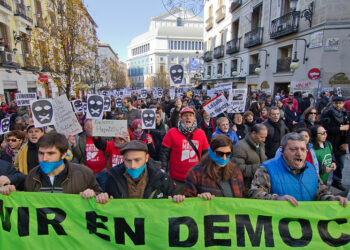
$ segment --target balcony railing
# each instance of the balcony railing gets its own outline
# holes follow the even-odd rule
[[[263,40],[263,27],[259,27],[245,34],[245,38],[244,45],[245,48],[249,48],[257,45],[262,44]]]
[[[242,0],[234,0],[231,4],[230,8],[230,12],[232,12],[241,6],[242,2]]]
[[[212,17],[208,17],[208,19],[206,21],[206,31],[210,30],[213,26],[213,17],[211,16]]]
[[[204,53],[204,58],[203,58],[205,62],[209,62],[212,61],[212,51],[208,51]]]
[[[279,18],[275,19],[271,22],[271,29],[270,38],[274,39],[293,33],[298,32],[299,23],[300,17],[300,12],[298,11],[293,11]]]
[[[31,23],[33,23],[33,20],[29,17],[26,15],[25,8],[26,7],[22,4],[18,4],[16,10],[15,14],[13,15],[18,16],[19,16]]]
[[[240,48],[240,39],[236,38],[237,39],[233,39],[226,43],[226,48],[227,46],[226,53],[228,54],[232,54],[238,52],[239,52]]]
[[[0,0],[0,6],[2,6],[11,11],[12,11],[12,9],[10,5],[9,5],[7,0]]]
[[[256,75],[255,70],[260,64],[258,63],[254,63],[256,64],[250,64],[249,67],[249,75]]]
[[[216,59],[224,57],[224,50],[225,46],[224,45],[220,45],[220,46],[214,48],[214,58]]]
[[[220,9],[217,9],[216,14],[216,22],[218,23],[222,21],[225,17],[226,7],[226,5],[223,5],[218,8]]]
[[[277,68],[276,72],[290,72],[290,70],[291,58],[286,58],[282,59],[278,59],[277,62]]]

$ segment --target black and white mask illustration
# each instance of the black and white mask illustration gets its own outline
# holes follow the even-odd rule
[[[5,118],[1,120],[1,128],[0,132],[1,132],[0,134],[5,134],[10,131],[10,118]]]
[[[83,103],[81,99],[76,99],[78,100],[74,100],[72,101],[73,103],[74,112],[76,113],[79,112],[84,112],[84,110]]]
[[[104,109],[102,110],[107,111],[111,111],[111,100],[110,96],[104,96]]]
[[[54,116],[53,111],[52,99],[40,99],[40,100],[36,100],[31,103],[31,110],[33,115],[34,125],[36,127],[41,127],[45,126],[54,125],[54,121],[53,116]]]
[[[120,98],[116,98],[116,106],[117,108],[121,108],[122,106],[122,99]]]
[[[183,66],[179,64],[178,64],[170,67],[170,77],[172,84],[177,85],[185,84],[184,83],[184,73]]]
[[[86,115],[87,109],[87,103],[86,102],[82,102],[83,106],[83,110]]]
[[[104,104],[104,100],[103,96],[91,94],[92,95],[88,95],[87,102],[87,118],[90,119],[102,119]]]
[[[155,109],[142,109],[142,115],[141,113],[142,123],[142,129],[155,129],[156,125],[156,113]]]
[[[142,89],[141,92],[141,98],[146,99],[147,97],[147,91],[144,89]]]

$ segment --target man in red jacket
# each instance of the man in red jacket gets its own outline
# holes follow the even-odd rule
[[[164,137],[161,149],[160,158],[163,169],[170,173],[170,177],[175,180],[176,186],[175,194],[183,194],[184,188],[184,183],[188,170],[194,166],[197,165],[201,156],[209,147],[209,145],[205,134],[203,130],[197,128],[197,124],[194,110],[188,107],[181,110],[177,127],[171,128]]]

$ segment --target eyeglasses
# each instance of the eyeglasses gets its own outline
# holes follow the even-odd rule
[[[7,139],[7,142],[16,142],[22,140],[20,139]]]
[[[318,133],[317,134],[323,135],[327,134],[327,131],[323,131]]]
[[[317,115],[317,113],[315,112],[310,112],[309,114]]]
[[[231,156],[231,152],[225,152],[219,151],[215,151],[215,153],[218,157],[223,158],[224,155],[226,155],[226,159],[227,158]]]

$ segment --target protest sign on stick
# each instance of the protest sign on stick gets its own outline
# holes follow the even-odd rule
[[[209,117],[215,117],[220,114],[224,112],[228,108],[229,104],[228,104],[227,100],[223,94],[221,94],[219,95],[205,104],[203,106],[204,110],[211,116]]]
[[[18,106],[30,106],[31,99],[32,100],[36,100],[37,98],[37,94],[35,93],[17,93],[15,94],[16,104]]]
[[[37,127],[42,127],[52,125],[54,125],[54,114],[52,102],[52,99],[41,99],[39,100],[32,100],[31,103],[31,111],[33,116],[34,126]]]
[[[93,129],[93,136],[110,137],[125,137],[125,134],[128,133],[127,126],[127,121],[125,120],[94,120],[92,121]]]

